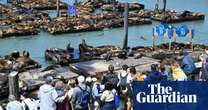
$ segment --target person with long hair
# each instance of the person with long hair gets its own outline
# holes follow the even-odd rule
[[[105,85],[105,89],[103,93],[100,98],[100,100],[104,103],[104,107],[103,105],[102,110],[116,110],[115,102],[114,101],[114,97],[116,93],[116,91],[117,90],[113,89],[113,85],[109,82],[108,81]]]

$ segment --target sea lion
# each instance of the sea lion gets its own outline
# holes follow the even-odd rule
[[[145,41],[148,39],[144,38],[146,37],[140,36],[140,40],[141,39]]]

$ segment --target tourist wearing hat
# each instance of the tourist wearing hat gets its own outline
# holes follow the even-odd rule
[[[88,110],[88,106],[90,97],[90,88],[86,85],[85,78],[84,76],[80,76],[77,78],[78,84],[73,90],[72,96],[71,100],[72,104],[74,110]]]

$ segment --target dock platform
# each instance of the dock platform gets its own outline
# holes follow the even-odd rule
[[[81,74],[85,76],[89,76],[87,75],[94,76],[96,72],[97,73],[104,73],[108,71],[108,67],[111,63],[114,66],[116,71],[122,70],[121,69],[122,65],[126,64],[130,66],[135,66],[137,70],[137,71],[141,71],[141,72],[150,70],[150,65],[153,64],[159,64],[159,60],[154,59],[147,57],[143,57],[138,59],[134,59],[134,57],[129,57],[126,59],[113,58],[113,59],[109,61],[101,60],[96,60],[88,61],[84,62],[74,63],[70,65],[70,69],[76,73]]]

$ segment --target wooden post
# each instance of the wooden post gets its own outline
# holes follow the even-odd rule
[[[129,4],[127,3],[125,3],[125,7],[124,16],[124,38],[123,45],[123,49],[126,49],[127,51],[128,45],[128,12]]]
[[[18,72],[14,71],[12,72],[8,75],[9,85],[9,95],[14,95],[16,99],[19,99],[20,98],[19,91],[18,75]]]
[[[60,0],[56,0],[57,10],[57,17],[61,16],[60,15]]]

